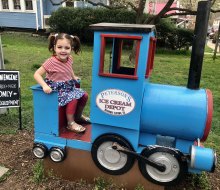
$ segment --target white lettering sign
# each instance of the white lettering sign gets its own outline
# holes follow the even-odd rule
[[[20,88],[19,71],[13,71],[1,70],[0,73],[0,107],[19,107],[20,105],[20,95],[19,97]]]
[[[115,89],[108,89],[106,90],[101,92],[97,95],[96,99],[96,103],[99,108],[100,109],[105,112],[109,114],[117,116],[124,115],[128,114],[129,113],[133,110],[135,106],[135,102],[132,96],[129,94],[121,90]]]
[[[0,74],[0,81],[9,81],[11,80],[14,81],[12,80],[17,81],[18,79],[18,75],[14,74]]]

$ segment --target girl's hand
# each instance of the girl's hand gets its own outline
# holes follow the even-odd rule
[[[80,83],[81,79],[79,77],[75,76],[74,79],[78,84]]]
[[[76,80],[80,80],[81,79],[77,76],[73,76],[75,77],[72,79]]]
[[[43,91],[48,94],[52,92],[52,90],[48,85],[43,87]]]
[[[42,65],[35,73],[34,76],[35,80],[42,86],[44,92],[48,94],[52,92],[52,90],[47,84],[42,77],[42,74],[43,76],[46,72],[46,71]]]

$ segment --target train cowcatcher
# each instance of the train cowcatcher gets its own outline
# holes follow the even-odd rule
[[[32,86],[34,107],[34,141],[33,154],[38,158],[42,159],[49,155],[53,162],[62,162],[68,155],[65,148],[79,149],[90,153],[93,161],[100,170],[111,175],[121,175],[129,171],[137,159],[140,172],[147,180],[160,185],[169,185],[177,183],[186,172],[197,173],[204,171],[213,172],[216,164],[216,154],[214,150],[203,147],[199,141],[205,141],[208,136],[211,126],[213,106],[213,100],[211,91],[207,89],[200,89],[199,85],[206,37],[207,26],[210,8],[210,2],[203,1],[199,3],[195,29],[195,38],[193,44],[188,83],[187,87],[151,83],[150,78],[153,68],[154,57],[156,46],[155,25],[122,24],[116,23],[100,23],[89,26],[94,32],[94,39],[92,77],[91,103],[90,110],[91,124],[86,125],[87,131],[82,135],[77,135],[65,129],[66,122],[64,115],[64,108],[58,108],[57,92],[53,92],[49,95],[44,93],[39,85]]]

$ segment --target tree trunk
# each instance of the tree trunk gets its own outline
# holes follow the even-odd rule
[[[141,24],[144,22],[142,22],[144,7],[145,9],[146,0],[140,0],[138,4],[138,6],[136,18],[136,24]]]
[[[220,51],[220,44],[219,40],[220,34],[220,25],[219,23],[219,27],[216,39],[215,50],[214,51],[213,60],[217,59],[216,58],[217,50],[219,45],[219,53]]]

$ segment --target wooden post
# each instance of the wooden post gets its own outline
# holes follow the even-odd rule
[[[0,70],[4,69],[4,63],[3,52],[1,40],[1,33],[0,36]],[[6,108],[0,108],[0,114],[4,114],[8,111],[7,110]]]
[[[218,34],[217,35],[215,47],[213,58],[214,61],[216,59],[216,55],[218,47],[219,44],[219,52],[220,50],[220,44],[219,40],[220,34],[220,24],[219,22]]]
[[[1,33],[0,36],[0,69],[4,69],[4,62],[3,53],[1,39]]]
[[[195,89],[199,89],[201,76],[203,62],[205,46],[206,42],[207,33],[209,16],[211,8],[211,1],[200,1],[198,4],[196,20],[196,24],[195,26],[193,43],[191,57],[189,73],[187,88],[197,90]]]

